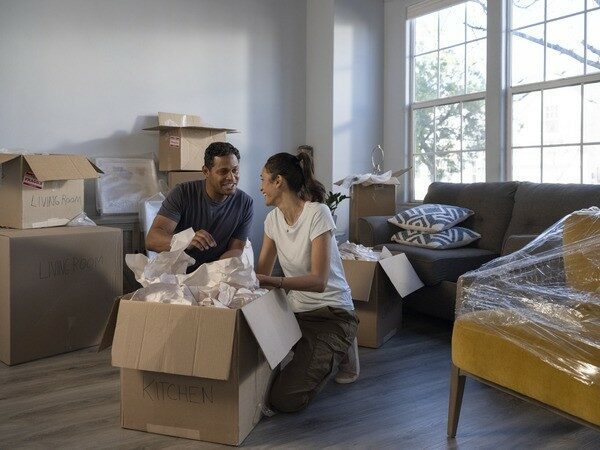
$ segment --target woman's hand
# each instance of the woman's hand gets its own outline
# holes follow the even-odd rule
[[[282,278],[281,277],[277,277],[269,276],[261,274],[256,274],[259,284],[261,288],[271,288],[280,287],[280,286],[282,282]]]

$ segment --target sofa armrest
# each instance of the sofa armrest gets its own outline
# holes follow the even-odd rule
[[[367,216],[358,219],[358,243],[370,247],[391,242],[391,238],[399,229],[398,227],[388,222],[389,216]]]
[[[512,253],[521,249],[538,237],[538,235],[512,235],[507,237],[503,245],[501,255],[503,256]]]

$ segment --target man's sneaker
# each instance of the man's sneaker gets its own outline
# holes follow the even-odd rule
[[[352,344],[349,348],[346,355],[340,363],[338,372],[333,380],[340,384],[345,384],[352,383],[358,379],[360,371],[357,339],[355,338]]]

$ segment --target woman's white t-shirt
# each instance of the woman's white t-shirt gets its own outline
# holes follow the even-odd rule
[[[276,208],[269,212],[265,220],[264,229],[267,236],[275,242],[279,261],[286,277],[311,275],[311,244],[315,238],[326,232],[332,233],[335,229],[335,225],[329,209],[325,204],[313,202],[305,202],[304,207],[296,223],[290,226],[286,222],[280,209]],[[350,289],[346,281],[338,249],[332,235],[333,242],[331,246],[329,278],[324,292],[289,291],[288,298],[294,312],[303,312],[310,311],[327,306],[350,310],[354,309]]]

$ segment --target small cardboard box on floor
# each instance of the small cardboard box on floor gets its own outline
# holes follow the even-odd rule
[[[236,130],[225,128],[212,127],[204,123],[200,117],[191,115],[158,112],[158,126],[143,129],[149,131],[159,131],[159,171],[200,171],[204,164],[204,151],[212,142],[227,142],[227,133],[235,133]]]
[[[205,177],[202,171],[172,171],[167,174],[168,186],[169,190],[171,190],[176,186],[181,183],[192,181],[202,180],[206,178]]]
[[[36,230],[20,230],[0,229],[0,360],[9,365],[16,364],[99,344],[114,298],[122,293],[122,230],[113,228],[85,226],[81,227],[59,227]]]
[[[68,155],[0,154],[0,226],[20,229],[39,228],[65,225],[84,210],[84,179],[98,178],[98,173],[103,173],[85,157],[78,155]]]
[[[261,406],[264,400],[271,372],[301,337],[301,332],[282,290],[273,290],[240,309],[235,309],[130,301],[131,294],[115,303],[101,349],[112,343],[112,364],[121,368],[121,425],[125,428],[232,445],[239,445],[251,431],[261,418]]]
[[[402,308],[401,298],[420,288],[423,284],[416,274],[405,254],[397,254],[378,261],[350,260],[342,260],[346,278],[351,290],[357,315],[360,321],[358,331],[358,344],[363,347],[378,348],[396,333],[401,324]]]

